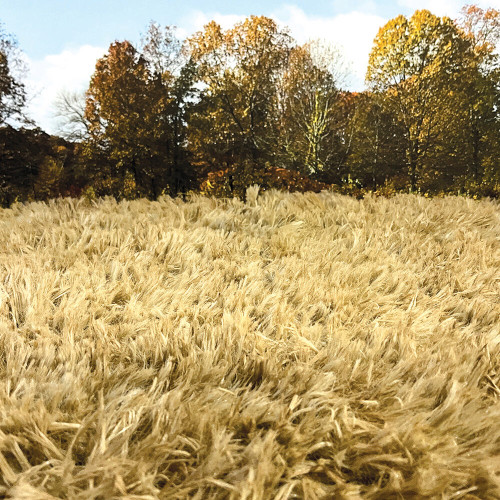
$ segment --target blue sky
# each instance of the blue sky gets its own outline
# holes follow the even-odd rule
[[[427,8],[436,14],[456,17],[466,0],[350,0],[274,1],[256,0],[250,1],[146,0],[0,0],[0,20],[8,32],[14,34],[25,55],[29,71],[26,81],[30,96],[29,113],[48,132],[57,132],[57,121],[54,116],[53,102],[61,90],[82,91],[86,88],[97,58],[103,55],[112,41],[126,39],[137,43],[151,20],[178,27],[181,36],[190,35],[213,18],[226,27],[251,14],[272,16],[282,25],[289,26],[293,36],[301,42],[320,37],[340,47],[350,70],[346,85],[355,90],[362,89],[365,69],[371,45],[379,27],[398,14],[411,15],[415,9]],[[500,0],[472,2],[487,7],[500,8]]]

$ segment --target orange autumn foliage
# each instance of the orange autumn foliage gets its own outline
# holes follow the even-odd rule
[[[256,176],[254,171],[251,180],[234,167],[214,171],[209,172],[200,185],[200,191],[205,194],[224,197],[227,196],[242,196],[247,186],[252,183],[260,185],[263,190],[270,189],[286,190],[292,192],[308,192],[306,191],[319,192],[329,188],[328,184],[316,181],[295,171],[276,167],[268,167]]]

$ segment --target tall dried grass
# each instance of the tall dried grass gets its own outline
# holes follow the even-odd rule
[[[24,499],[277,498],[500,498],[500,212],[498,203],[457,198],[429,199],[408,195],[359,201],[338,195],[266,193],[258,197],[255,189],[248,191],[247,202],[194,197],[188,202],[166,198],[157,202],[104,200],[92,205],[73,200],[28,204],[0,212],[0,497]]]

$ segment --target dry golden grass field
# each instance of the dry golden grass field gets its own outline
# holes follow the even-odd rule
[[[73,200],[18,205],[0,211],[0,498],[31,499],[241,499],[401,498],[500,499],[500,207],[497,202],[448,197],[432,200],[410,195],[359,200],[329,193],[313,194],[263,193],[251,187],[246,202],[193,197],[187,202],[165,198],[157,202],[101,200],[95,203]]]

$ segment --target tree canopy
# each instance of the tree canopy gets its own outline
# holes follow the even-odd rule
[[[20,129],[16,133],[5,124],[20,119],[26,94],[19,76],[17,47],[13,38],[0,31],[0,133],[4,150],[0,151],[0,202],[82,193],[88,196],[112,195],[121,198],[184,194],[191,190],[226,196],[244,196],[248,185],[292,189],[333,189],[359,195],[369,190],[387,194],[400,190],[432,194],[448,192],[495,196],[500,195],[500,11],[466,5],[458,19],[437,16],[426,10],[416,11],[411,17],[397,16],[381,27],[373,43],[366,75],[367,90],[351,93],[343,83],[343,63],[338,50],[316,39],[299,45],[287,30],[266,16],[252,16],[225,30],[214,21],[184,40],[177,39],[176,28],[152,22],[138,46],[127,40],[113,42],[104,56],[98,60],[85,95],[61,94],[57,106],[64,119],[62,133],[69,142],[59,143],[43,133]],[[36,150],[31,161],[26,159],[32,145]]]
[[[19,73],[22,65],[17,47],[17,43],[14,38],[6,33],[0,22],[0,125],[3,125],[8,118],[20,118],[26,98],[25,86],[19,78]]]

